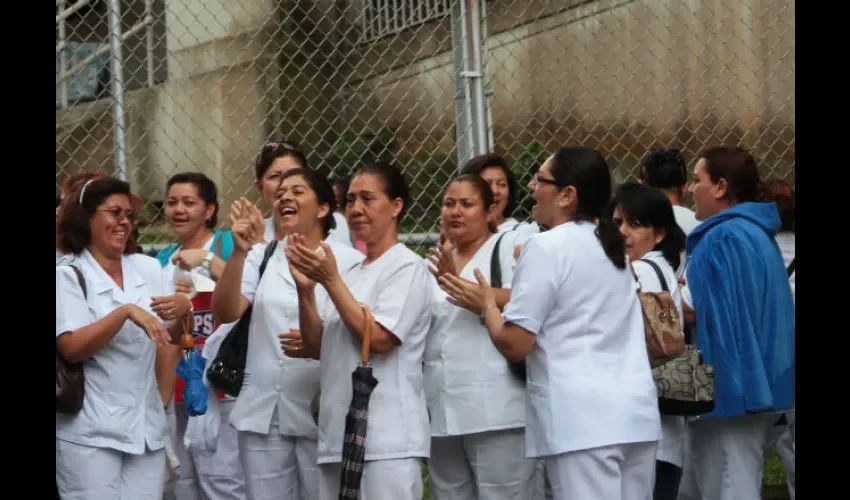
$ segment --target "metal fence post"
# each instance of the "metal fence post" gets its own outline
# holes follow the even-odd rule
[[[457,95],[456,104],[456,125],[458,165],[459,170],[472,157],[489,151],[491,147],[488,126],[488,100],[485,94],[485,77],[482,52],[482,9],[480,0],[455,0],[452,5],[452,46]]]
[[[110,48],[110,76],[112,89],[113,107],[113,134],[115,146],[115,175],[125,181],[129,180],[129,174],[127,168],[126,126],[124,99],[123,53],[122,48],[123,43],[121,9],[120,0],[109,0],[108,9],[109,42]]]

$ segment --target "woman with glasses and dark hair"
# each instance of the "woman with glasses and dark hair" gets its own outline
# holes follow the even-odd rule
[[[602,154],[589,148],[571,147],[560,149],[545,162],[529,185],[536,203],[532,209],[532,218],[552,229],[529,238],[524,246],[511,284],[510,299],[500,315],[495,294],[479,270],[475,270],[478,286],[467,286],[465,281],[446,274],[439,279],[452,298],[480,313],[495,347],[511,361],[527,360],[525,443],[527,456],[544,460],[554,500],[646,500],[652,496],[657,443],[661,430],[656,390],[647,354],[642,313],[632,272],[628,267],[624,237],[605,214],[611,198],[611,175]]]
[[[682,296],[676,273],[685,244],[685,234],[676,222],[673,206],[662,191],[638,183],[625,183],[616,190],[612,204],[614,224],[618,227],[625,241],[626,252],[642,292],[656,292],[669,291],[680,313],[679,317],[680,327],[684,330],[684,319],[682,313]],[[654,500],[676,500],[682,473],[687,435],[685,417],[671,416],[661,416],[662,436],[657,448],[654,494]]]
[[[187,297],[175,293],[156,260],[141,254],[124,254],[136,217],[129,184],[109,177],[86,181],[65,200],[57,227],[57,247],[70,257],[65,265],[56,265],[56,339],[58,352],[70,363],[83,362],[85,377],[84,401],[81,411],[72,415],[56,412],[56,469],[58,489],[61,497],[100,500],[160,498],[163,492],[166,463],[165,445],[168,440],[168,427],[157,382],[161,375],[155,371],[155,362],[163,349],[170,349],[179,342],[191,306]]]

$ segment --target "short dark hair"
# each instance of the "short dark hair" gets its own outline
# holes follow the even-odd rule
[[[503,170],[507,179],[509,191],[507,202],[503,216],[507,217],[511,216],[516,208],[517,202],[516,200],[517,196],[518,186],[516,178],[510,169],[506,160],[500,155],[493,153],[489,153],[476,156],[470,159],[461,170],[461,174],[468,174],[481,175],[481,172],[487,168],[498,168]]]
[[[647,186],[664,189],[678,188],[687,184],[687,167],[679,149],[671,148],[666,149],[659,149],[650,151],[643,161],[641,169],[641,179]]]
[[[336,198],[331,184],[325,176],[313,170],[305,168],[298,168],[286,171],[281,177],[281,184],[288,178],[298,176],[304,178],[309,186],[315,193],[319,204],[326,204],[329,208],[328,214],[322,219],[323,233],[325,238],[329,235],[330,231],[336,228],[336,221],[333,215],[337,205]]]
[[[352,177],[352,179],[362,175],[373,175],[379,177],[382,181],[384,193],[390,200],[401,199],[403,203],[402,208],[396,221],[398,225],[409,208],[411,203],[408,184],[404,175],[400,169],[394,165],[384,162],[378,162],[369,164],[358,169]]]
[[[292,157],[303,168],[309,168],[306,157],[300,146],[296,143],[291,141],[282,141],[280,142],[271,142],[264,145],[259,152],[255,162],[255,169],[256,181],[260,181],[271,165],[277,158]]]
[[[681,262],[681,252],[685,250],[685,244],[686,236],[676,221],[671,202],[660,189],[636,183],[629,182],[619,186],[615,193],[610,212],[619,207],[620,211],[631,226],[636,227],[651,227],[664,231],[665,235],[661,242],[655,245],[654,250],[661,251],[663,256],[674,269],[678,268]]]
[[[214,229],[217,225],[217,215],[219,211],[219,205],[217,197],[217,189],[216,185],[209,177],[202,173],[196,172],[183,172],[172,176],[167,182],[167,193],[174,184],[192,184],[196,189],[200,198],[208,205],[212,204],[216,207],[210,219],[206,221],[206,226],[210,229]]]
[[[706,150],[700,157],[705,160],[705,169],[713,183],[717,183],[721,178],[726,180],[727,186],[727,196],[732,203],[741,203],[759,200],[760,194],[760,177],[755,160],[749,152],[739,147],[717,147]]]
[[[91,242],[90,220],[95,214],[98,207],[109,197],[116,194],[126,195],[132,200],[130,186],[127,182],[111,177],[106,177],[89,181],[78,187],[65,202],[57,226],[57,248],[64,253],[79,254],[89,246]]]

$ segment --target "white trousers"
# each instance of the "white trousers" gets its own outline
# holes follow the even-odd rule
[[[149,451],[141,455],[132,455],[112,449],[86,446],[56,439],[56,480],[60,498],[64,500],[161,500],[165,473],[165,450]]]
[[[657,442],[644,442],[609,446],[560,454],[546,458],[546,467],[553,494],[554,500],[652,500],[655,476]]]
[[[432,500],[532,500],[533,494],[542,492],[543,475],[539,475],[540,487],[536,488],[534,484],[537,460],[525,458],[524,428],[454,436],[432,438],[428,471]]]
[[[688,423],[690,437],[679,492],[678,500],[760,500],[765,459],[764,451],[779,415],[774,414],[721,418],[695,419]]]
[[[172,444],[179,461],[179,478],[172,490],[164,495],[164,500],[246,500],[247,496],[244,476],[240,460],[237,439],[237,432],[229,423],[229,416],[236,400],[223,400],[219,402],[220,422],[215,454],[209,454],[194,450],[187,450],[183,443],[189,417],[183,403],[172,403],[166,411],[172,428]]]
[[[423,495],[422,472],[422,460],[417,458],[368,461],[364,465],[359,498],[363,500],[421,500]],[[337,500],[339,496],[341,469],[341,463],[319,464],[319,500]]]
[[[239,451],[246,482],[248,498],[252,500],[318,500],[317,440],[308,438],[279,435],[277,410],[272,417],[269,435],[243,431],[238,432]]]

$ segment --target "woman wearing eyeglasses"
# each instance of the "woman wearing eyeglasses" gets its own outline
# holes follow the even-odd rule
[[[482,314],[492,342],[507,359],[527,361],[526,410],[526,456],[543,459],[555,500],[645,500],[652,499],[656,449],[661,430],[656,391],[646,350],[643,320],[633,275],[628,267],[624,241],[616,226],[602,215],[611,198],[611,176],[602,154],[587,148],[574,147],[560,149],[546,161],[529,186],[536,204],[532,209],[533,218],[552,229],[530,238],[525,244],[513,278],[510,300],[500,315],[494,293],[479,270],[476,275],[479,285],[471,288],[457,278],[447,274],[440,278],[448,294]]]
[[[61,212],[65,202],[72,194],[75,190],[80,189],[83,184],[92,179],[101,179],[106,177],[106,175],[98,172],[94,173],[85,173],[72,175],[65,180],[62,185],[61,193],[57,200],[56,213],[57,225],[61,216]],[[138,236],[138,231],[135,226],[128,240],[124,254],[139,253]],[[141,210],[143,203],[140,197],[135,194],[131,193],[131,203],[136,213]],[[72,257],[63,253],[59,250],[57,245],[56,256],[56,263],[57,265],[68,260]]]
[[[81,411],[73,415],[56,413],[56,469],[58,489],[61,497],[100,500],[159,498],[162,494],[166,462],[165,449],[168,427],[155,376],[155,361],[160,352],[179,342],[190,306],[188,298],[175,294],[156,259],[140,254],[124,255],[135,220],[129,184],[113,177],[86,181],[64,204],[57,228],[58,249],[72,255],[67,264],[56,266],[56,349],[69,363],[83,362],[85,377],[85,395]],[[81,271],[85,288],[81,286],[72,265]]]

